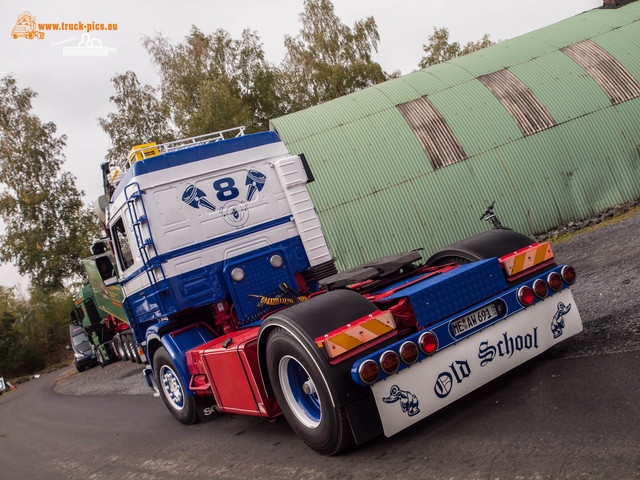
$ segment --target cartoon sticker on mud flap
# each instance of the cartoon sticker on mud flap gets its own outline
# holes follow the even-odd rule
[[[405,390],[401,390],[397,385],[393,385],[390,390],[389,396],[382,399],[384,403],[391,403],[400,402],[400,406],[403,413],[407,413],[410,417],[420,413],[418,397],[410,392]]]
[[[215,206],[207,200],[205,193],[201,190],[194,186],[195,185],[189,184],[185,190],[182,196],[182,201],[191,206],[197,209],[201,207],[206,208],[212,211],[216,210]]]
[[[555,339],[561,336],[563,332],[565,325],[564,315],[568,314],[571,309],[571,304],[565,306],[565,303],[559,302],[557,307],[557,311],[552,320],[551,325],[551,330],[553,334],[553,338]]]

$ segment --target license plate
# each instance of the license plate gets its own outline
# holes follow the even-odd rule
[[[451,333],[456,337],[477,326],[485,323],[497,317],[498,316],[496,308],[494,304],[490,304],[469,314],[452,322],[450,327],[451,329]]]

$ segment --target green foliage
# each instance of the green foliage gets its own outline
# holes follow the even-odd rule
[[[125,73],[114,76],[111,80],[116,93],[109,99],[116,105],[117,113],[110,113],[104,118],[98,118],[99,125],[109,135],[112,145],[105,156],[106,160],[118,163],[124,160],[132,146],[154,142],[161,144],[175,139],[175,134],[171,128],[168,116],[168,107],[158,99],[155,88],[149,85],[141,85],[135,73],[130,70]]]
[[[0,238],[0,261],[11,261],[17,266],[20,274],[29,274],[33,285],[46,291],[54,291],[62,288],[65,281],[82,273],[77,260],[87,255],[90,240],[98,231],[98,225],[94,215],[82,205],[81,192],[75,187],[75,178],[71,173],[60,170],[65,159],[62,150],[65,145],[66,136],[55,136],[56,126],[53,122],[43,123],[31,111],[31,101],[37,94],[31,89],[18,89],[14,77],[6,76],[0,80],[0,183],[5,188],[0,195],[0,216],[5,224],[5,233]]]
[[[30,374],[42,369],[63,346],[69,344],[69,335],[70,313],[74,305],[72,295],[66,291],[47,293],[32,289],[28,299],[16,296],[12,289],[0,286],[0,376],[13,377]]]
[[[428,38],[429,42],[422,47],[426,54],[419,63],[419,68],[424,68],[485,48],[494,44],[486,33],[478,42],[469,42],[462,46],[457,42],[449,43],[449,31],[445,28],[438,28],[434,27],[434,33]]]
[[[19,89],[13,76],[6,76],[0,80],[0,183],[4,188],[0,196],[0,216],[5,224],[5,232],[0,238],[0,261],[14,263],[21,274],[30,276],[32,285],[47,292],[62,289],[65,281],[82,274],[77,260],[87,255],[90,239],[98,233],[98,224],[93,214],[82,205],[81,192],[75,187],[75,176],[61,169],[64,159],[65,136],[55,136],[56,126],[53,122],[42,123],[39,118],[31,113],[31,101],[37,94],[29,88]]]
[[[372,61],[372,52],[377,50],[377,46],[380,39],[375,20],[371,17],[356,21],[352,29],[346,25],[335,14],[333,4],[328,0],[304,0],[304,11],[299,15],[303,26],[296,38],[285,36],[285,45],[287,52],[282,69],[285,76],[290,105],[290,109],[294,111],[327,101],[385,81],[387,77],[378,63]]]
[[[161,78],[162,103],[167,105],[171,118],[183,138],[226,129],[234,126],[245,125],[249,131],[265,130],[268,126],[268,119],[283,113],[281,97],[281,75],[275,67],[266,61],[258,35],[250,30],[244,30],[240,39],[234,39],[225,31],[221,29],[207,36],[194,26],[183,43],[173,44],[161,34],[143,39],[143,44],[157,67]]]

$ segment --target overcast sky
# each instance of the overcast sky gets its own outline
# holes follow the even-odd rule
[[[300,28],[299,15],[303,8],[303,0],[245,0],[240,2],[145,0],[111,0],[106,2],[33,0],[27,1],[4,1],[0,5],[0,76],[14,75],[20,88],[29,87],[39,93],[33,109],[43,122],[52,121],[58,126],[58,133],[68,135],[65,168],[75,175],[88,203],[101,194],[102,185],[99,167],[109,146],[109,140],[95,120],[113,110],[108,99],[113,92],[110,80],[115,74],[134,69],[142,83],[158,84],[158,77],[141,45],[141,38],[160,32],[174,41],[182,41],[193,24],[207,34],[221,27],[238,39],[244,27],[256,30],[261,37],[268,60],[278,65],[284,56],[283,36],[296,36]],[[336,13],[349,27],[357,20],[370,16],[375,18],[380,35],[379,49],[374,58],[388,73],[399,69],[404,75],[415,70],[423,54],[422,47],[435,27],[448,27],[451,40],[463,43],[478,40],[487,32],[494,41],[512,38],[602,5],[602,0],[406,0],[397,2],[386,0],[333,0]],[[36,23],[95,24],[117,24],[117,30],[89,32],[88,38],[80,31],[46,31],[43,39],[10,38],[19,13],[26,10],[36,16]],[[27,283],[11,265],[0,266],[0,285],[26,287]],[[103,56],[86,55],[99,52],[84,49],[87,40],[101,42]]]

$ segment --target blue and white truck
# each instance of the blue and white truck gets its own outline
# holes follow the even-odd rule
[[[511,229],[497,228],[442,249],[423,261],[417,251],[395,254],[338,274],[306,185],[313,178],[304,155],[292,155],[274,131],[243,136],[241,128],[162,145],[149,144],[133,148],[126,164],[105,169],[110,184],[102,204],[116,264],[117,282],[121,285],[132,331],[150,364],[144,373],[174,417],[187,425],[225,412],[273,418],[283,413],[293,430],[315,451],[330,455],[383,434],[391,436],[582,330],[581,320],[569,287],[577,276],[572,266],[557,264],[548,243],[539,244]]]

